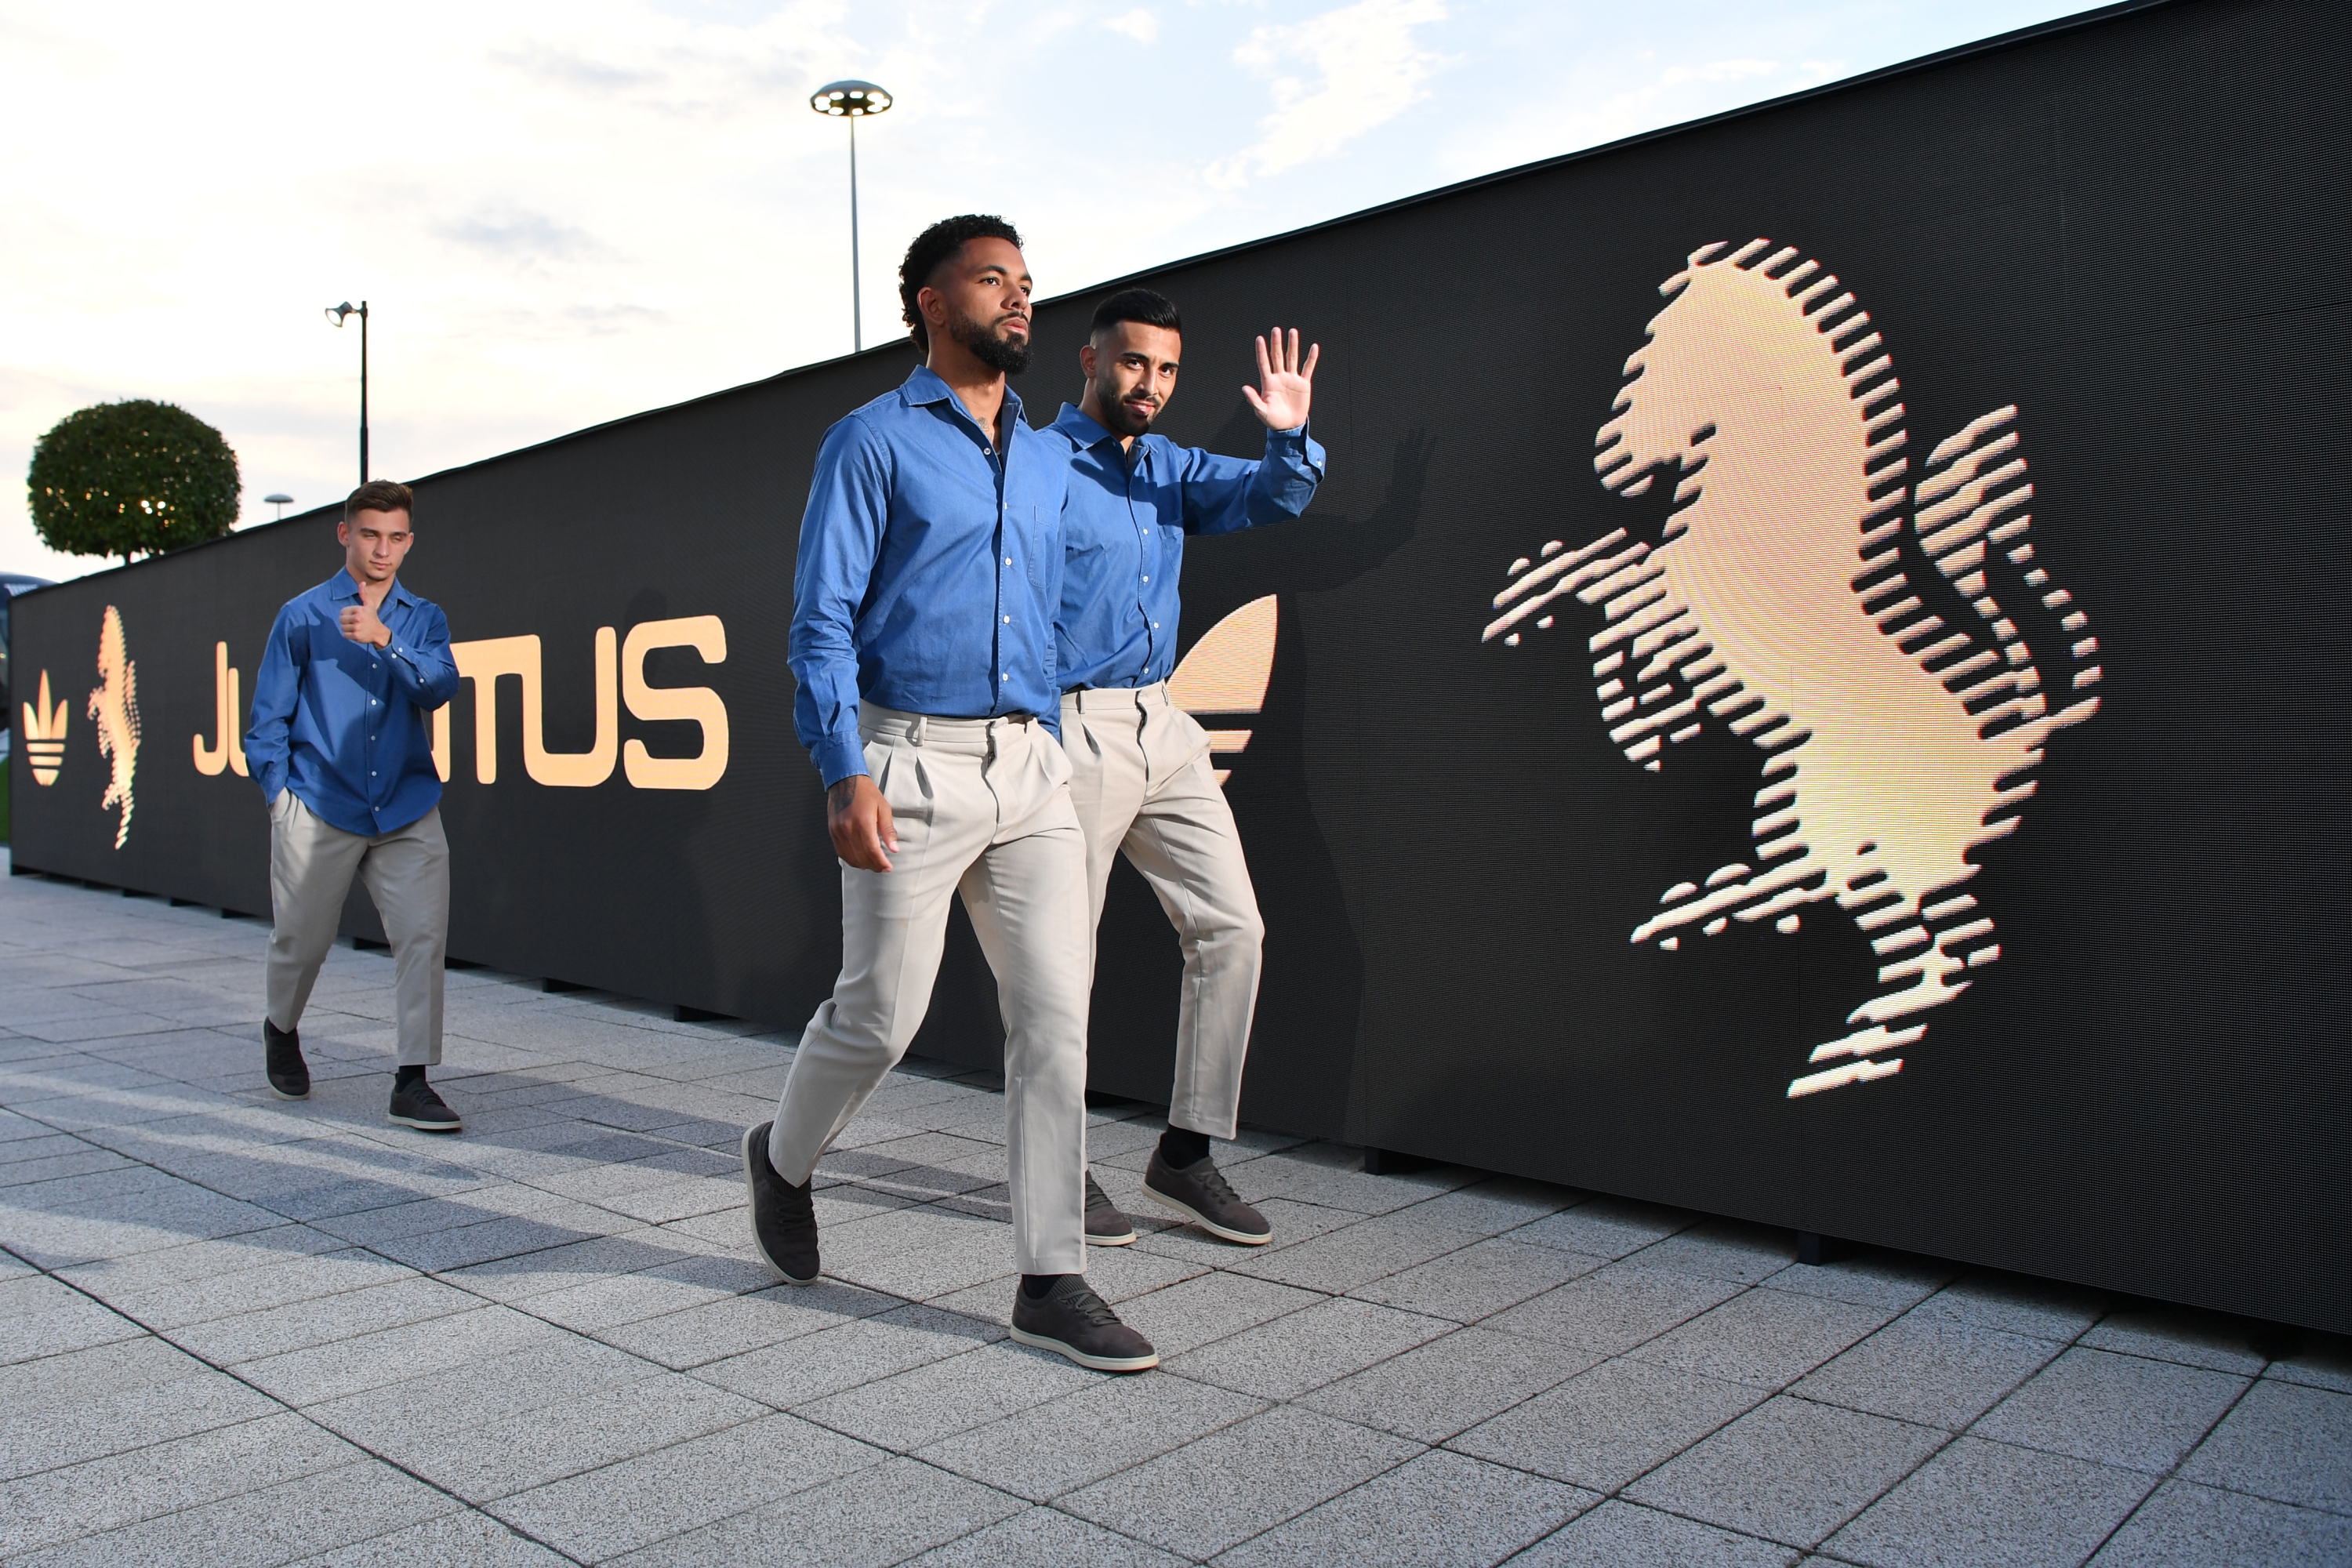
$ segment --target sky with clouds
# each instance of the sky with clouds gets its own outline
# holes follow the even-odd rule
[[[343,299],[370,300],[373,471],[407,478],[847,352],[851,341],[845,128],[806,109],[811,89],[840,76],[881,82],[898,106],[858,132],[866,342],[895,335],[894,262],[913,232],[950,211],[1000,211],[1020,225],[1046,296],[1481,174],[1767,99],[2084,9],[2076,0],[464,0],[383,5],[0,0],[0,569],[68,577],[108,563],[50,553],[33,532],[21,479],[38,435],[78,406],[129,396],[176,401],[223,430],[241,458],[247,522],[267,520],[271,491],[316,506],[355,482],[356,326],[337,331],[320,311]]]

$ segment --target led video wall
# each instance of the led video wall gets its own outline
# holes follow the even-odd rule
[[[1238,395],[1263,322],[1294,320],[1324,347],[1314,419],[1330,476],[1305,519],[1191,546],[1178,700],[1213,729],[1268,923],[1266,973],[1243,1113],[1257,1123],[2180,1301],[2352,1331],[2346,1027],[2352,848],[2352,661],[2343,368],[2352,358],[2343,81],[2352,13],[2306,0],[2189,0],[2103,14],[1748,112],[1521,171],[1150,274],[1188,321],[1184,378],[1163,426],[1181,440],[1250,456],[1260,432]],[[838,885],[814,773],[793,737],[784,643],[796,528],[817,441],[835,417],[902,380],[912,356],[890,346],[424,479],[407,582],[447,609],[466,680],[435,729],[455,863],[454,953],[500,967],[797,1027],[826,992],[838,957]],[[266,908],[267,820],[234,742],[275,607],[337,567],[331,516],[314,514],[16,601],[16,864],[257,912]],[[1176,941],[1139,879],[1122,869],[1105,921],[1091,1049],[1097,1089],[1165,1099],[1177,999]],[[961,931],[918,1050],[986,1064],[999,1048],[992,984]],[[1048,303],[1023,394],[1037,424],[1075,394],[1083,323],[1103,289]]]

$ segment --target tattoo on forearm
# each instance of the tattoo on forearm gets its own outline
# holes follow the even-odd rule
[[[849,775],[838,781],[827,790],[828,816],[838,820],[855,801],[859,775]]]

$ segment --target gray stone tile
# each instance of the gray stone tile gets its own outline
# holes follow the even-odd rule
[[[489,1306],[241,1363],[238,1375],[297,1407],[341,1398],[409,1379],[422,1368],[436,1368],[446,1375],[457,1375],[467,1363],[525,1348],[563,1342],[572,1338],[565,1331],[505,1307]]]
[[[1990,1271],[1982,1271],[1964,1277],[1915,1308],[1912,1314],[1922,1321],[1942,1321],[2061,1342],[2071,1342],[2093,1325],[2105,1310],[2105,1297],[2074,1287]]]
[[[2275,1379],[2352,1394],[2352,1342],[2336,1335],[2314,1335],[2293,1353],[2271,1362],[2263,1375]]]
[[[1486,1327],[1547,1340],[1606,1355],[1622,1353],[1718,1305],[1745,1289],[1738,1284],[1675,1271],[1649,1269],[1633,1262],[1621,1262],[1587,1274],[1485,1321]]]
[[[1426,1223],[1446,1228],[1471,1230],[1485,1236],[1498,1236],[1591,1199],[1591,1194],[1551,1184],[1507,1176],[1491,1176],[1429,1199],[1404,1212]]]
[[[796,1407],[803,1417],[880,1447],[906,1453],[962,1431],[1051,1401],[1097,1382],[1101,1375],[1080,1369],[1062,1357],[1005,1342],[983,1346]]]
[[[919,1451],[916,1458],[1034,1501],[1045,1502],[1136,1466],[1268,1409],[1265,1402],[1171,1375],[1104,1378],[1055,1402],[959,1434]]]
[[[361,1249],[347,1248],[327,1253],[255,1260],[262,1266],[110,1296],[110,1302],[126,1314],[160,1331],[170,1331],[242,1314],[268,1312],[298,1303],[415,1278],[414,1271]]]
[[[1177,1568],[1185,1561],[1046,1507],[1034,1507],[914,1559],[909,1568],[1034,1568],[1043,1563],[1057,1568]]]
[[[1225,1267],[1234,1272],[1335,1294],[1462,1249],[1481,1239],[1477,1233],[1426,1225],[1412,1217],[1410,1212],[1369,1218],[1291,1245],[1262,1249],[1231,1258]]]
[[[670,1261],[703,1255],[703,1243],[663,1228],[644,1227],[609,1236],[590,1237],[555,1248],[504,1258],[444,1272],[442,1277],[449,1283],[490,1300],[515,1304],[533,1296],[572,1288]]]
[[[62,1135],[29,1142],[47,1145],[38,1157],[22,1157],[0,1164],[0,1190],[59,1179],[134,1168],[130,1162],[113,1152]],[[0,1149],[14,1151],[25,1149],[24,1144],[0,1145]]]
[[[1297,1403],[1321,1413],[1424,1443],[1439,1444],[1598,1364],[1600,1357],[1528,1338],[1471,1328],[1450,1333],[1304,1395]]]
[[[2243,1377],[2078,1347],[2068,1350],[1978,1422],[1974,1435],[2105,1464],[2160,1473],[2169,1470],[2207,1432],[2249,1384]]]
[[[1643,1266],[1748,1285],[1760,1284],[1794,1266],[1794,1243],[1791,1232],[1730,1220],[1712,1218],[1643,1249],[1636,1259]]]
[[[922,1205],[882,1215],[820,1234],[823,1269],[830,1278],[914,1300],[923,1300],[1003,1276],[1014,1264],[1012,1227]]]
[[[1790,1391],[1801,1397],[1955,1431],[1964,1429],[2059,1352],[2054,1342],[1906,1317],[1894,1321],[1799,1382]]]
[[[47,1357],[138,1336],[143,1331],[136,1324],[69,1286],[37,1274],[27,1274],[0,1283],[0,1364]]]
[[[311,1556],[457,1510],[457,1503],[376,1460],[370,1459],[56,1545],[13,1561],[49,1568],[121,1568],[126,1564],[202,1564],[205,1568],[260,1568]]]
[[[297,1568],[415,1568],[420,1563],[449,1568],[560,1568],[569,1560],[518,1535],[496,1521],[471,1511],[448,1514],[302,1560]]]
[[[1509,1232],[1512,1240],[1615,1259],[1653,1245],[1697,1223],[1701,1216],[1685,1211],[1609,1197],[1590,1200]]]
[[[1212,1236],[1155,1203],[1117,1190],[1115,1176],[1103,1178],[1106,1188],[1132,1222],[1142,1238],[1133,1250],[1159,1255],[1181,1263],[1213,1268],[1227,1268],[1244,1256],[1256,1256]],[[1362,1220],[1366,1215],[1344,1209],[1283,1199],[1253,1201],[1272,1227],[1273,1238],[1264,1251],[1277,1251]]]
[[[2278,1501],[2352,1515],[2352,1395],[2264,1379],[2255,1384],[2199,1447],[2179,1473],[2185,1479],[2256,1495]]]
[[[2248,1345],[2248,1324],[2221,1315],[2177,1308],[2119,1311],[2107,1316],[2079,1339],[2083,1345],[2251,1376],[2262,1373],[2268,1359]]]
[[[0,1555],[12,1556],[271,1486],[295,1478],[358,1462],[366,1456],[294,1415],[281,1413],[43,1472],[0,1485]]]
[[[1262,1532],[1416,1455],[1418,1445],[1291,1407],[1277,1407],[1063,1498],[1058,1505],[1066,1511],[1183,1555],[1204,1559]]]
[[[2268,1568],[2336,1568],[2352,1559],[2352,1519],[2177,1480],[2167,1481],[2129,1518],[2092,1561],[2093,1568],[2207,1568],[2212,1564],[2262,1564]]]
[[[1947,1442],[1946,1435],[1874,1415],[1777,1396],[1626,1488],[1626,1498],[1746,1533],[1803,1548],[1815,1545]]]
[[[807,1489],[885,1460],[884,1453],[787,1415],[772,1415],[495,1501],[488,1511],[582,1561],[602,1561]]]
[[[644,1319],[596,1331],[596,1337],[607,1343],[674,1370],[687,1370],[903,1307],[899,1299],[822,1279],[808,1287],[782,1285],[662,1316]]]
[[[175,1342],[215,1364],[231,1365],[481,1308],[478,1297],[413,1273],[381,1283],[183,1326],[173,1331]]]
[[[1769,1290],[1748,1290],[1630,1352],[1633,1357],[1717,1378],[1776,1389],[1783,1387],[1876,1330],[1893,1315],[1890,1310]]]
[[[1780,1545],[1619,1500],[1612,1500],[1586,1514],[1512,1561],[1515,1568],[1785,1568],[1798,1561],[1800,1553]]]
[[[1474,1322],[1603,1266],[1603,1258],[1519,1243],[1507,1238],[1493,1238],[1356,1287],[1349,1293],[1360,1299],[1464,1323]]]
[[[2152,1488],[2152,1477],[2069,1458],[1961,1436],[1830,1538],[1823,1550],[1835,1557],[1879,1568],[2071,1568],[2091,1555]]]
[[[775,1274],[766,1264],[747,1255],[722,1254],[678,1259],[627,1274],[608,1277],[557,1291],[533,1295],[516,1305],[535,1316],[587,1333],[719,1301],[774,1285]]]
[[[1217,1273],[1200,1276],[1121,1303],[1120,1317],[1152,1342],[1165,1360],[1329,1299],[1318,1293],[1246,1277]]]
[[[1765,1398],[1763,1391],[1630,1360],[1603,1363],[1454,1437],[1447,1447],[1602,1492],[1612,1492],[1720,1429]]]
[[[1267,1399],[1288,1399],[1387,1359],[1453,1330],[1447,1321],[1345,1299],[1329,1300],[1243,1331],[1163,1363],[1172,1373]]]
[[[1603,1500],[1600,1495],[1444,1451],[1430,1451],[1217,1557],[1218,1568],[1274,1568],[1291,1563],[1339,1562],[1404,1568],[1449,1568],[1497,1563]]]
[[[1904,1311],[1918,1305],[1951,1281],[1955,1270],[1926,1260],[1889,1255],[1867,1255],[1827,1264],[1794,1266],[1772,1276],[1764,1288]]]
[[[968,1318],[922,1306],[903,1306],[887,1312],[856,1320],[698,1368],[692,1375],[781,1409],[792,1407],[954,1355],[1003,1337],[1003,1331]]]
[[[142,1338],[0,1370],[0,1478],[16,1478],[278,1414],[278,1405],[152,1339]]]
[[[701,1568],[714,1562],[751,1562],[779,1565],[824,1564],[828,1568],[883,1568],[976,1531],[1024,1510],[1019,1500],[941,1470],[904,1458],[894,1458],[772,1503],[668,1539],[614,1561],[636,1568],[672,1563]]]
[[[1439,1166],[1402,1175],[1370,1175],[1362,1171],[1362,1151],[1329,1144],[1305,1144],[1235,1164],[1226,1170],[1237,1191],[1255,1204],[1257,1194],[1349,1210],[1365,1215],[1387,1214],[1473,1183],[1478,1174],[1459,1167]]]
[[[226,1275],[344,1248],[341,1239],[302,1225],[285,1224],[218,1240],[198,1240],[130,1256],[101,1259],[59,1270],[60,1276],[105,1300],[121,1301],[149,1291],[193,1285]]]
[[[459,1376],[447,1376],[429,1361],[413,1369],[413,1376],[348,1397],[308,1406],[303,1414],[371,1450],[385,1454],[406,1453],[445,1435],[503,1421],[655,1376],[657,1369],[608,1347],[565,1335],[514,1352],[468,1362]]]

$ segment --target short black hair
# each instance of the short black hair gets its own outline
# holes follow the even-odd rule
[[[344,505],[344,521],[351,521],[359,511],[371,510],[385,512],[399,511],[413,514],[414,491],[408,486],[386,479],[372,479],[363,483],[351,493]]]
[[[1139,287],[1123,289],[1104,300],[1095,310],[1087,335],[1091,339],[1108,328],[1126,321],[1182,332],[1181,316],[1171,300],[1150,289]]]
[[[902,314],[918,353],[928,355],[928,331],[917,298],[940,266],[962,250],[967,242],[981,237],[1001,238],[1019,248],[1024,244],[1019,233],[1009,222],[997,216],[971,214],[942,219],[921,232],[909,246],[898,271]]]

